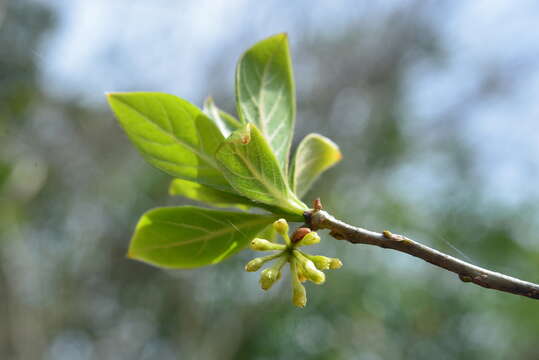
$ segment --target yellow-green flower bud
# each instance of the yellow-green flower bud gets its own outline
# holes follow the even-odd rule
[[[259,270],[262,265],[267,262],[276,258],[283,256],[285,254],[282,252],[262,257],[255,258],[248,262],[245,267],[245,270],[249,272],[253,272]]]
[[[285,241],[286,244],[288,245],[292,244],[288,234],[289,229],[289,225],[285,219],[281,218],[273,223],[273,227],[275,231],[281,235]]]
[[[307,302],[307,293],[305,290],[305,286],[301,285],[301,281],[299,277],[301,265],[298,262],[298,258],[292,258],[290,261],[290,274],[292,277],[292,303],[298,307],[304,307]]]
[[[291,259],[290,266],[291,266],[292,288],[293,292],[292,299],[293,304],[298,307],[305,307],[307,300],[305,287],[301,284],[300,279],[298,276],[299,272],[298,270],[301,266],[300,267],[296,258]]]
[[[312,231],[303,237],[298,243],[299,246],[311,245],[316,244],[320,242],[320,238],[318,234],[316,232]]]
[[[304,254],[298,250],[293,251],[294,258],[297,264],[298,269],[302,269],[301,270],[307,279],[317,284],[322,284],[325,280],[325,275],[322,271],[318,270],[312,261]]]
[[[303,265],[303,270],[306,277],[311,281],[317,284],[321,284],[325,282],[325,275],[322,271],[318,270],[314,264],[311,260],[305,259],[305,260],[302,265]]]
[[[322,270],[326,270],[330,269],[332,259],[324,256],[318,255],[314,255],[308,256],[310,255],[306,256],[313,262],[317,269]]]
[[[298,263],[296,267],[295,267],[298,279],[299,279],[299,281],[303,283],[304,282],[308,279],[307,278],[303,270],[303,266],[302,266],[299,264]],[[292,276],[294,276],[293,273]],[[296,262],[297,264],[297,259]]]
[[[267,290],[277,281],[281,278],[281,269],[287,261],[287,257],[283,256],[273,265],[269,268],[265,269],[261,272],[260,283],[263,290]]]
[[[293,290],[293,294],[292,301],[295,306],[300,307],[305,307],[307,300],[305,287],[298,281],[294,283]]]
[[[278,280],[279,274],[279,270],[275,269],[273,267],[265,269],[261,272],[260,280],[259,280],[261,287],[263,290],[267,290]]]
[[[259,258],[255,258],[248,262],[245,266],[245,270],[249,272],[254,272],[260,269],[261,266],[265,263],[264,258],[260,257]]]
[[[265,239],[255,238],[250,243],[250,247],[252,250],[259,251],[282,250],[283,250],[287,247],[284,245],[271,242]]]
[[[278,234],[284,235],[284,234],[288,235],[289,227],[289,226],[286,220],[282,218],[273,223],[273,227]]]
[[[331,269],[338,269],[342,267],[343,265],[343,264],[340,259],[336,258],[332,258],[330,262],[329,267]]]

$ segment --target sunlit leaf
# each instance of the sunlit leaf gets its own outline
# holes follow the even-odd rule
[[[204,113],[206,114],[213,120],[220,130],[224,137],[228,137],[231,133],[238,129],[242,126],[242,123],[231,115],[219,109],[215,104],[212,98],[208,96],[204,103]]]
[[[228,182],[240,193],[251,200],[278,207],[295,214],[302,214],[307,208],[294,194],[290,189],[286,181],[271,149],[265,138],[255,126],[248,123],[245,127],[235,132],[224,142],[216,153],[216,157]]]
[[[341,160],[342,156],[338,147],[334,142],[327,138],[318,134],[312,134],[308,135],[302,140],[297,149],[296,155],[292,163],[290,174],[291,187],[298,196],[302,197],[310,188],[319,175],[332,166]]]
[[[213,155],[224,138],[215,124],[195,106],[184,100],[172,95],[160,93],[110,93],[108,97],[109,103],[125,131],[145,159],[154,166],[176,177],[202,183],[226,191],[232,191],[230,187],[219,170]]]
[[[290,147],[293,135],[295,116],[295,90],[287,34],[279,34],[259,42],[242,55],[239,61],[236,72],[236,96],[238,112],[240,118],[257,126],[268,140],[284,173],[286,174]]]
[[[169,195],[182,196],[187,198],[205,203],[209,205],[221,207],[237,207],[241,209],[246,209],[254,205],[252,201],[242,196],[218,190],[205,185],[181,179],[174,179],[171,183],[169,189]]]
[[[169,268],[191,268],[218,263],[224,259],[241,250],[263,229],[276,220],[276,216],[212,210],[196,207],[187,206],[179,207],[160,208],[149,211],[142,216],[138,223],[130,245],[128,256],[157,266]]]

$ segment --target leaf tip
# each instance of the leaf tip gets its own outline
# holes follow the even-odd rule
[[[105,92],[104,94],[106,99],[110,104],[114,96],[114,93],[112,92]]]
[[[275,47],[274,46],[274,51],[280,51],[289,47],[289,42],[288,33],[284,32],[282,32],[274,35],[267,39],[273,43]]]
[[[109,99],[114,97],[118,95],[119,94],[121,94],[117,92],[113,92],[107,91],[108,92],[104,92],[105,96]]]
[[[104,92],[105,96],[109,104],[112,106],[114,102],[121,101],[120,96],[123,93],[117,92]]]

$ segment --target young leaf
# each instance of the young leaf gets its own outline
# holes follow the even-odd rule
[[[238,129],[242,126],[242,123],[231,115],[219,109],[215,104],[212,97],[207,97],[204,102],[204,106],[203,111],[207,115],[213,120],[220,130],[224,137],[228,137],[231,133]]]
[[[236,97],[238,113],[242,120],[256,125],[268,140],[284,173],[287,172],[289,152],[293,135],[295,116],[295,90],[287,34],[279,34],[259,42],[242,55],[239,61],[236,72]]]
[[[200,184],[180,179],[174,179],[171,183],[169,189],[169,194],[183,196],[195,200],[203,202],[209,205],[220,207],[236,207],[243,210],[254,207],[262,208],[276,215],[281,218],[285,218],[289,221],[298,222],[304,221],[303,216],[297,212],[293,213],[274,206],[252,201],[240,195],[222,191]]]
[[[230,187],[219,170],[213,155],[224,139],[221,133],[214,123],[195,106],[188,102],[172,95],[161,93],[109,93],[108,98],[109,103],[125,131],[145,159],[154,166],[176,177],[202,183],[226,191],[233,191]]]
[[[195,200],[211,205],[219,207],[236,207],[242,209],[246,209],[254,205],[254,203],[248,199],[242,196],[218,190],[205,185],[181,179],[174,179],[171,183],[169,189],[169,194],[183,196],[190,199]]]
[[[320,174],[341,160],[342,156],[338,147],[334,142],[327,138],[318,134],[313,134],[308,135],[302,140],[297,149],[295,158],[292,163],[290,174],[291,187],[300,198],[306,193]]]
[[[191,268],[218,263],[224,259],[241,250],[261,231],[268,225],[276,220],[276,216],[212,210],[189,206],[181,207],[158,208],[149,211],[142,216],[138,223],[129,248],[128,257],[140,260],[157,266],[169,268]]]
[[[285,179],[274,155],[265,138],[255,126],[248,123],[245,127],[235,132],[221,145],[216,154],[217,159],[227,180],[238,192],[251,200],[278,207],[294,214],[301,214],[308,208],[295,195],[290,189]]]

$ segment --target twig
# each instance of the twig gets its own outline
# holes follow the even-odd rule
[[[416,257],[437,266],[457,274],[462,282],[471,282],[483,287],[528,297],[539,300],[539,285],[521,280],[468,263],[419,243],[403,236],[386,231],[379,233],[352,226],[336,219],[325,211],[321,210],[321,206],[317,206],[318,208],[305,213],[306,224],[313,230],[322,229],[330,229],[330,235],[339,240],[346,240],[352,243],[368,244],[400,251]]]

